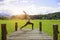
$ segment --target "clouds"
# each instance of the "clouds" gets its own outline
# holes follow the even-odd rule
[[[60,6],[57,7],[53,7],[53,6],[40,6],[40,3],[38,4],[38,1],[36,0],[37,1],[37,4],[33,2],[35,2],[35,0],[32,1],[32,0],[4,0],[3,2],[0,3],[1,5],[0,5],[0,10],[4,11],[3,10],[6,10],[12,13],[13,15],[19,15],[19,14],[23,14],[23,12],[22,11],[25,10],[27,12],[27,14],[30,14],[33,15],[33,14],[47,14],[47,13],[58,12],[60,11]],[[57,3],[57,5],[60,5],[60,3]],[[2,4],[1,3],[2,3]],[[38,5],[37,4],[38,4]],[[45,4],[46,5],[46,4]]]
[[[0,0],[0,1],[4,1],[2,0]]]
[[[60,3],[56,4],[60,6]]]
[[[24,0],[20,2],[27,3],[30,1]]]

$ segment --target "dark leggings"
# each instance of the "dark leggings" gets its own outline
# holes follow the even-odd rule
[[[32,29],[33,31],[33,23],[29,22],[28,22],[19,29],[21,29],[28,25],[29,24],[31,24],[32,25]]]

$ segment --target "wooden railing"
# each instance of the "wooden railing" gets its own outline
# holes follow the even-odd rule
[[[58,35],[59,31],[58,30],[58,26],[59,25],[55,24],[53,26],[53,40],[58,40]]]
[[[6,24],[1,24],[1,28],[2,32],[1,30],[2,38],[0,39],[4,40],[7,40],[7,33]]]
[[[15,31],[19,30],[18,29],[18,23],[16,21],[15,26]]]
[[[42,22],[39,22],[39,31],[42,32]]]

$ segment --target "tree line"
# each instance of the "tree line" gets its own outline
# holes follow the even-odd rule
[[[31,19],[51,19],[49,20],[54,19],[60,19],[60,12],[54,12],[56,13],[51,13],[43,15],[29,15]],[[11,16],[0,16],[0,19],[4,20],[5,18],[5,20],[12,19],[23,19],[27,18],[23,15],[12,15],[14,16],[9,17]],[[26,16],[28,16],[27,14]]]
[[[43,15],[31,15],[29,16],[33,19],[60,19],[60,12],[54,12],[56,13],[51,13]]]

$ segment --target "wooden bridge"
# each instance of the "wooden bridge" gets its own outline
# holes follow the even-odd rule
[[[8,35],[7,40],[53,40],[53,38],[52,37],[47,35],[46,33],[42,32],[41,32],[38,30],[28,30],[24,29],[26,30],[19,30],[13,33],[9,36]]]
[[[1,28],[2,32],[1,31],[2,37],[1,39],[4,40],[58,40],[58,33],[59,33],[58,29],[58,25],[54,24],[56,25],[53,25],[53,37],[49,36],[48,34],[43,32],[42,29],[42,23],[40,21],[40,25],[39,30],[34,29],[34,30],[29,29],[31,30],[28,29],[18,30],[18,26],[16,22],[15,27],[15,33],[14,31],[11,35],[7,36],[7,33],[6,24],[1,24]]]

